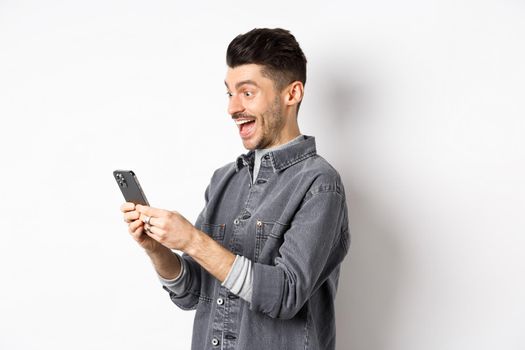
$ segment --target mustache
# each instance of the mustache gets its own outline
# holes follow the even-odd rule
[[[252,118],[256,119],[257,118],[253,115],[248,114],[240,112],[236,113],[235,112],[232,116],[232,119],[235,120],[241,118]]]

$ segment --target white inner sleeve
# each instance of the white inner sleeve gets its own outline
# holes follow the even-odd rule
[[[181,270],[178,276],[174,279],[169,280],[162,277],[159,274],[158,277],[162,285],[166,287],[174,293],[179,295],[185,292],[187,287],[187,283],[189,280],[188,268],[186,266],[186,261],[180,257],[177,253],[173,252],[178,258],[181,265]]]
[[[237,295],[251,304],[252,293],[253,279],[253,270],[252,261],[243,256],[237,255],[232,267],[225,280],[221,285],[230,290],[232,293]]]

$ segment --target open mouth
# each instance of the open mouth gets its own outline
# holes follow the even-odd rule
[[[252,118],[239,118],[235,120],[235,122],[239,129],[240,136],[243,138],[246,138],[251,136],[255,129],[256,124],[256,120]]]

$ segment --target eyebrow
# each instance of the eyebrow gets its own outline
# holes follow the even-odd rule
[[[248,84],[253,85],[257,87],[259,87],[259,86],[255,81],[251,80],[244,80],[235,84],[235,89],[239,89],[242,85],[244,85]],[[224,81],[225,84],[228,89],[229,87],[226,81]]]

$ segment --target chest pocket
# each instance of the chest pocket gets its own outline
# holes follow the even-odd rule
[[[224,239],[225,228],[225,224],[215,224],[203,223],[200,229],[211,237],[216,241],[220,243],[222,243]]]
[[[257,220],[256,227],[254,257],[254,261],[266,264],[273,264],[275,258],[279,256],[279,249],[284,240],[284,234],[290,225],[271,221]]]

